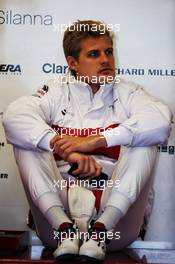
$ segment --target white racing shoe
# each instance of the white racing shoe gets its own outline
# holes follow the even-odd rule
[[[54,251],[53,255],[56,260],[60,260],[64,259],[65,260],[72,259],[77,257],[79,253],[79,239],[77,227],[72,223],[62,223],[60,226],[59,230],[54,232],[55,236],[58,240],[58,248]]]
[[[107,230],[105,228],[104,224],[100,223],[101,222],[96,222],[93,226],[89,228],[87,237],[80,248],[79,254],[82,259],[88,260],[95,261],[99,260],[100,261],[105,259],[106,251],[107,234]]]

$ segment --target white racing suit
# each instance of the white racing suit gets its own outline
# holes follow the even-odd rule
[[[62,160],[55,160],[49,142],[56,133],[85,136],[99,133],[99,129],[106,139],[108,147],[96,150],[92,155],[102,166],[110,181],[110,185],[105,187],[102,193],[98,215],[103,211],[104,207],[109,205],[118,208],[124,215],[116,227],[116,231],[120,232],[120,239],[113,239],[109,245],[111,250],[119,250],[136,239],[142,222],[147,197],[152,179],[151,174],[156,158],[156,145],[165,143],[170,133],[171,113],[165,104],[149,95],[139,86],[130,82],[120,81],[119,85],[114,82],[101,86],[94,96],[89,85],[79,81],[68,83],[56,79],[51,81],[34,95],[23,97],[10,104],[3,118],[7,141],[15,146],[15,156],[24,186],[34,217],[41,240],[49,246],[56,247],[56,242],[53,238],[52,228],[43,216],[48,209],[54,206],[62,206],[66,209],[70,209],[66,185],[60,186],[61,182],[69,181],[71,177],[67,172],[71,166]],[[94,213],[94,211],[88,212],[88,199],[84,199],[84,207],[80,197],[77,208],[77,216],[75,208],[72,217],[76,218]]]

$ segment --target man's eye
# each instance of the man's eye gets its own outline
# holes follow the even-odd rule
[[[90,57],[98,57],[99,55],[99,51],[94,50],[94,51],[89,52],[88,55]]]
[[[110,49],[106,50],[106,55],[110,55],[108,56],[113,55],[113,49]]]

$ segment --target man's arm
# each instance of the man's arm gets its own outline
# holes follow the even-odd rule
[[[33,96],[24,96],[11,103],[7,108],[3,116],[3,123],[6,134],[7,140],[10,143],[16,146],[27,149],[39,149],[38,144],[42,138],[47,135],[51,135],[50,138],[54,136],[55,134],[54,130],[49,125],[53,101],[51,98],[53,96],[48,93],[41,98],[35,95]]]
[[[69,154],[75,151],[77,151],[81,153],[92,153],[94,149],[96,149],[102,147],[106,147],[107,145],[107,143],[105,137],[102,135],[98,135],[86,137],[82,137],[66,136],[55,135],[50,142],[50,146],[54,149],[54,152],[58,153],[65,159],[67,158]]]
[[[51,140],[51,144],[55,149],[60,148],[62,152],[62,154],[65,158],[73,151],[77,151],[85,153],[91,152],[95,149],[99,147],[111,147],[117,145],[124,145],[132,147],[138,147],[155,145],[160,144],[166,142],[169,136],[171,129],[171,124],[172,116],[171,112],[168,107],[164,103],[148,94],[142,89],[138,87],[130,93],[128,98],[122,101],[124,107],[128,113],[128,118],[122,123],[117,127],[109,131],[102,132],[103,135],[95,136],[91,136],[83,138],[82,137],[62,136],[56,136]]]
[[[136,86],[135,90],[131,93],[127,99],[122,102],[125,108],[128,113],[128,118],[119,126],[128,131],[132,134],[131,142],[127,146],[133,147],[152,146],[150,145],[164,144],[168,139],[171,130],[172,114],[170,110],[166,104],[161,101],[161,99],[156,98],[150,95],[140,87]],[[107,140],[109,146],[114,146],[117,142],[117,137],[114,137],[106,133],[105,136]]]

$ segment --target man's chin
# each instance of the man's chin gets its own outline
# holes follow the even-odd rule
[[[109,83],[112,83],[114,80],[114,76],[108,73],[109,74],[105,73],[107,74],[103,74],[99,76],[98,75],[98,80],[101,85]]]

